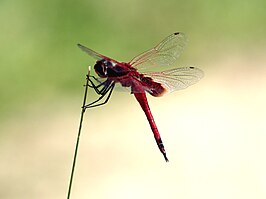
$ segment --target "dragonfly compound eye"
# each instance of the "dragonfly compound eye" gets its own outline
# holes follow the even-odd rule
[[[97,61],[95,65],[94,64],[94,68],[97,74],[101,77],[106,77],[107,75],[107,70],[106,66],[103,61]]]

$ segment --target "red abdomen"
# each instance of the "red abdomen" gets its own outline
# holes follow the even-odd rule
[[[135,96],[137,100],[141,106],[148,120],[156,141],[157,145],[159,149],[163,155],[166,161],[168,161],[168,158],[167,158],[165,149],[157,127],[151,112],[150,110],[146,96],[146,94],[144,93],[134,93]]]

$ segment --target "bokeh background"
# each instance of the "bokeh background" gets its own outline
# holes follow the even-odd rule
[[[158,1],[150,0],[103,0],[99,1],[93,0],[48,0],[44,1],[22,0],[0,0],[0,7],[0,143],[0,198],[16,199],[37,198],[42,199],[66,198],[83,94],[83,86],[88,65],[94,65],[94,60],[78,49],[76,44],[81,43],[101,53],[121,61],[127,61],[139,53],[153,46],[170,34],[177,31],[185,32],[189,39],[189,43],[175,67],[180,66],[194,65],[204,70],[205,76],[199,83],[187,89],[158,98],[148,96],[151,108],[166,148],[170,162],[166,163],[157,148],[144,114],[133,96],[125,92],[114,92],[108,105],[86,111],[72,193],[72,198],[117,198],[132,198],[232,199],[266,198],[266,104],[266,71],[265,67],[266,33],[266,1],[262,0],[189,1],[173,0]],[[90,90],[90,100],[95,97]]]

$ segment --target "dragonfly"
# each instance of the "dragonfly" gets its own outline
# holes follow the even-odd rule
[[[187,38],[184,33],[176,32],[167,37],[154,47],[146,51],[135,57],[130,62],[120,62],[96,52],[80,44],[77,45],[80,49],[96,60],[94,67],[94,69],[98,77],[90,76],[88,77],[90,82],[88,86],[94,89],[99,96],[98,99],[84,106],[83,108],[91,108],[103,105],[107,103],[114,89],[115,85],[119,84],[123,87],[128,88],[135,97],[145,114],[150,126],[157,145],[165,160],[167,163],[169,161],[167,157],[165,148],[147,100],[146,92],[155,97],[160,97],[167,93],[186,88],[189,86],[194,84],[200,80],[204,75],[203,71],[200,69],[192,66],[167,69],[173,64],[174,64],[182,52],[187,42]],[[165,70],[161,70],[162,67]]]

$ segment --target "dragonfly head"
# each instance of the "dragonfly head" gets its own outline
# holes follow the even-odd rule
[[[104,60],[97,61],[95,65],[94,64],[94,68],[95,72],[99,75],[98,76],[103,78],[107,77],[108,73],[107,75],[107,68],[112,66],[112,63],[109,61],[102,59]]]

